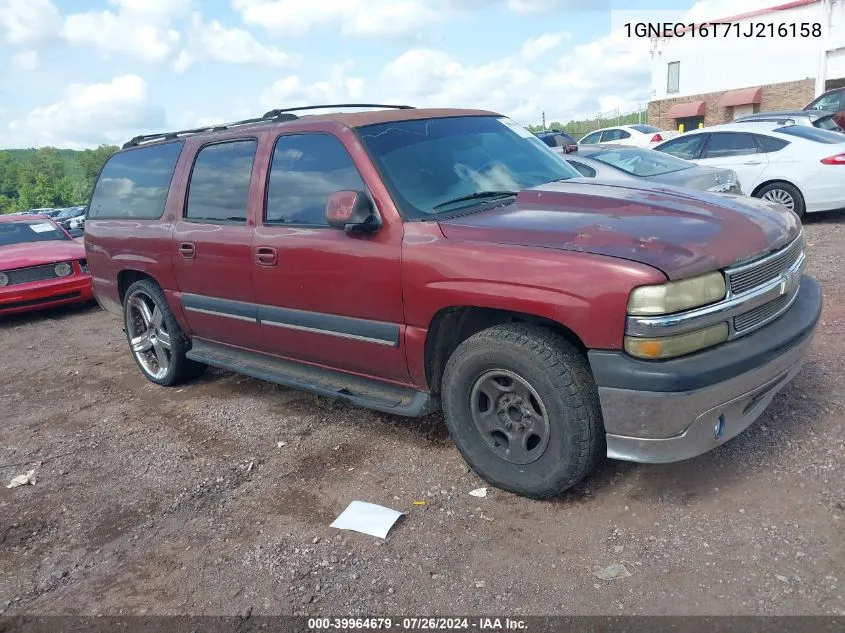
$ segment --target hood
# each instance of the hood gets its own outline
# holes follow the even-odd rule
[[[54,240],[52,241],[33,242],[4,246],[0,246],[0,270],[7,270],[65,261],[86,259],[85,249],[83,245],[73,240]]]
[[[444,237],[451,239],[570,250],[627,259],[658,268],[670,279],[680,279],[701,274],[754,258],[785,245],[798,236],[801,229],[797,216],[783,207],[743,196],[728,196],[688,190],[664,185],[647,185],[598,182],[587,179],[573,179],[524,190],[509,204],[439,221]]]

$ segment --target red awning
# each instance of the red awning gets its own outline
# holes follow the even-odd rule
[[[726,107],[753,104],[760,104],[762,99],[762,87],[757,87],[730,91],[722,95],[719,102],[720,107]]]
[[[668,111],[668,118],[677,119],[700,116],[704,116],[705,112],[705,101],[693,101],[684,103],[676,104],[670,107]]]

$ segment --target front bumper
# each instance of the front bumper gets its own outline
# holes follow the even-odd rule
[[[7,315],[53,307],[80,302],[85,302],[93,300],[92,277],[87,274],[75,274],[62,278],[9,286],[0,289],[0,315]]]
[[[797,374],[809,349],[822,306],[821,290],[814,279],[804,276],[796,299],[791,308],[772,323],[749,335],[709,350],[678,359],[663,361],[645,361],[634,359],[620,352],[590,351],[589,358],[598,387],[606,433],[608,457],[634,462],[663,463],[679,461],[705,453],[741,433],[763,412],[775,395]]]

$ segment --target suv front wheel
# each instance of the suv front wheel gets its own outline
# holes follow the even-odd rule
[[[580,481],[592,470],[605,451],[604,431],[596,387],[586,358],[570,343],[544,328],[528,324],[507,324],[490,328],[474,335],[462,343],[448,361],[444,374],[441,395],[446,422],[454,443],[473,470],[493,485],[523,496],[545,498],[560,494]]]
[[[205,370],[205,365],[189,360],[185,356],[190,347],[188,340],[175,318],[160,287],[151,280],[145,279],[132,284],[127,291],[124,300],[124,313],[125,329],[131,352],[143,374],[152,382],[165,386],[171,386],[200,375]]]

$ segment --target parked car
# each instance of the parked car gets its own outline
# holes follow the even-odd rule
[[[803,108],[806,110],[818,110],[831,112],[835,113],[833,118],[839,127],[845,129],[845,88],[835,88],[824,93]]]
[[[818,283],[804,275],[803,229],[795,214],[769,202],[638,183],[610,184],[585,179],[532,133],[493,111],[383,107],[379,110],[301,116],[308,109],[276,110],[240,123],[136,137],[108,159],[95,186],[86,223],[86,247],[99,302],[122,319],[131,352],[143,376],[168,387],[192,377],[211,365],[398,415],[421,416],[442,408],[451,437],[470,466],[493,485],[532,497],[554,496],[584,478],[602,456],[641,462],[676,462],[712,449],[746,429],[796,373],[807,353],[823,302]]]
[[[630,145],[640,147],[651,147],[663,141],[678,135],[678,131],[670,131],[662,130],[653,126],[641,124],[619,126],[597,130],[586,135],[579,141],[579,145],[584,144],[615,144]]]
[[[719,193],[741,195],[742,191],[736,173],[730,169],[703,167],[667,154],[648,149],[621,146],[583,145],[578,147],[578,152],[566,156],[566,161],[583,176],[605,180],[623,180],[652,183],[656,185],[670,185]]]
[[[88,269],[84,246],[74,240],[52,220],[44,216],[0,216],[0,316],[32,310],[93,300],[91,276]]]
[[[65,209],[60,213],[54,217],[57,223],[68,232],[72,228],[71,224],[74,219],[80,218],[84,219],[87,207],[83,205],[84,206],[76,206]]]
[[[745,194],[784,205],[801,217],[804,213],[845,208],[845,134],[799,125],[780,126],[776,123],[750,122],[719,125],[693,131],[658,145],[655,149],[703,166],[729,168],[736,171]]]
[[[550,130],[536,133],[537,137],[550,147],[555,148],[559,148],[563,153],[567,153],[577,151],[578,145],[576,140],[570,134],[560,131]]]
[[[776,123],[781,126],[790,125],[800,125],[840,132],[844,131],[836,122],[834,118],[834,113],[820,110],[803,110],[797,111],[762,112],[737,118],[733,123],[748,122],[763,122]]]

